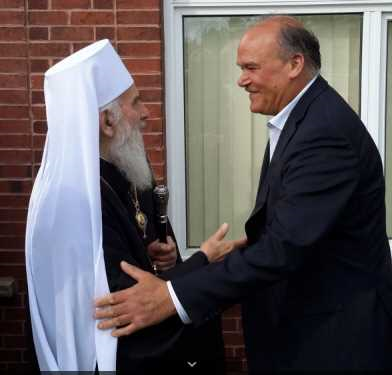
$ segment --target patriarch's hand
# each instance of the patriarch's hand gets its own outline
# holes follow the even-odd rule
[[[156,267],[158,271],[165,271],[175,266],[177,259],[177,251],[176,244],[170,236],[167,236],[167,243],[162,243],[157,240],[149,244],[147,248],[147,251],[152,262]]]

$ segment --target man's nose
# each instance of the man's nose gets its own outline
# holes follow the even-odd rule
[[[242,72],[238,80],[237,79],[237,84],[241,87],[245,87],[250,84],[250,80],[246,73],[244,72]]]

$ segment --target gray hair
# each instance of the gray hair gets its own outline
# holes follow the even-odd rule
[[[279,43],[282,49],[283,57],[286,58],[296,53],[301,53],[304,57],[306,66],[315,74],[321,69],[321,58],[319,41],[312,31],[308,30],[299,24],[298,25],[288,22],[284,22],[281,26],[279,36]]]

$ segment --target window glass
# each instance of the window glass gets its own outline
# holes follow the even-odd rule
[[[236,83],[241,71],[236,65],[237,46],[242,35],[248,27],[262,18],[237,16],[229,17],[208,17],[184,17],[184,68],[187,202],[187,247],[197,247],[206,238],[215,231],[221,223],[227,222],[231,225],[230,238],[236,238],[244,235],[244,224],[253,207],[260,173],[260,169],[268,136],[266,125],[268,117],[250,113],[248,95]],[[316,35],[320,40],[322,59],[322,74],[329,82],[350,104],[355,111],[359,112],[360,94],[360,68],[362,15],[358,14],[342,15],[308,15],[299,17]]]

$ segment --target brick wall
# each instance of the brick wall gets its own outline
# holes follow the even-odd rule
[[[95,40],[106,38],[111,39],[131,73],[152,116],[144,133],[146,147],[158,182],[165,179],[165,155],[162,60],[163,54],[161,10],[161,0],[0,0],[0,277],[11,276],[17,279],[17,295],[10,299],[0,297],[0,370],[29,369],[31,354],[28,350],[28,331],[25,326],[26,287],[24,257],[24,236],[28,201],[34,177],[40,163],[46,130],[43,88],[43,73],[57,61]],[[225,314],[224,325],[228,370],[233,374],[245,369],[239,310],[237,306]]]

